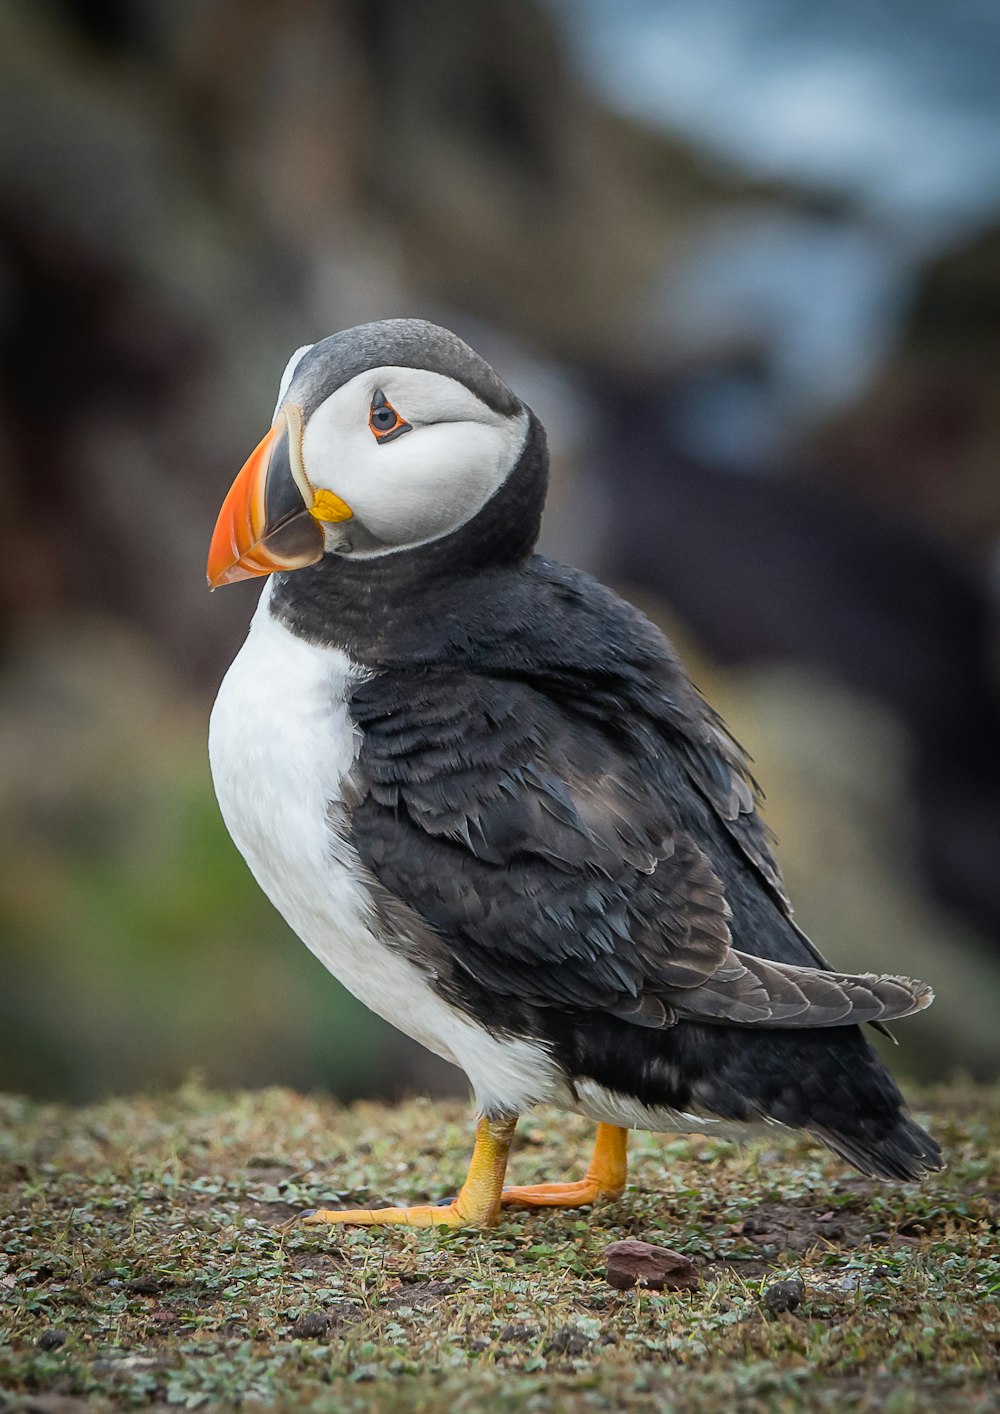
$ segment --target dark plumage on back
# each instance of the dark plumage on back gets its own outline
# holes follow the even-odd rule
[[[702,818],[679,819],[677,796],[693,790],[698,762],[687,737],[642,717],[620,684],[617,719],[608,712],[602,725],[573,709],[564,682],[558,701],[546,693],[544,681],[448,670],[382,673],[354,691],[352,709],[364,733],[360,762],[370,792],[355,814],[354,834],[363,857],[383,883],[444,934],[460,938],[456,966],[499,996],[607,1010],[648,1025],[672,1024],[678,1016],[748,1025],[819,1026],[905,1015],[924,1004],[928,989],[891,980],[850,978],[816,970],[813,957],[798,935],[782,926],[787,917],[776,898],[772,906],[781,959],[770,962],[734,950],[724,881],[726,856],[740,850],[751,867],[774,874],[750,804],[743,820],[720,813],[711,796],[703,795]],[[710,785],[714,790],[728,768],[720,745]]]

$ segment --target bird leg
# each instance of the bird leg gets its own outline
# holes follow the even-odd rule
[[[392,1207],[378,1209],[338,1210],[320,1209],[300,1215],[306,1225],[323,1224],[380,1225],[392,1224],[423,1228],[441,1226],[492,1227],[499,1219],[502,1186],[517,1119],[513,1114],[497,1117],[481,1117],[477,1124],[475,1144],[467,1175],[457,1198],[443,1206],[425,1204],[406,1208]]]
[[[552,1183],[504,1188],[501,1197],[502,1203],[530,1208],[555,1207],[561,1208],[588,1205],[600,1198],[618,1199],[625,1190],[627,1175],[627,1150],[628,1130],[600,1122],[597,1127],[594,1150],[585,1177],[578,1182]]]

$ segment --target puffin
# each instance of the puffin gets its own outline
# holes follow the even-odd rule
[[[939,1146],[908,1113],[896,1084],[864,1032],[923,1010],[934,998],[929,985],[901,976],[837,972],[794,921],[747,755],[695,687],[666,637],[646,616],[588,575],[536,554],[549,464],[543,424],[484,359],[452,332],[420,319],[392,319],[350,328],[295,351],[283,375],[271,426],[224,497],[207,556],[210,587],[267,576],[246,640],[225,676],[210,716],[209,760],[222,818],[261,889],[322,964],[371,1010],[467,1074],[478,1111],[472,1157],[458,1196],[408,1207],[320,1209],[301,1214],[306,1223],[490,1228],[504,1208],[572,1208],[620,1198],[626,1188],[628,1131],[736,1133],[762,1123],[803,1129],[865,1175],[907,1181],[942,1166]],[[517,1118],[540,1104],[580,1114],[596,1123],[595,1149],[582,1179],[504,1186]]]

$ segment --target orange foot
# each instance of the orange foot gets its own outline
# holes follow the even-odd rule
[[[585,1177],[581,1181],[565,1183],[548,1183],[504,1188],[501,1195],[502,1204],[529,1208],[568,1208],[589,1205],[600,1199],[615,1200],[625,1191],[627,1172],[627,1130],[602,1123],[598,1125],[593,1155]]]
[[[338,1210],[320,1209],[301,1214],[298,1220],[307,1225],[333,1224],[370,1225],[401,1225],[419,1228],[444,1226],[491,1225],[489,1216],[481,1217],[477,1223],[474,1215],[465,1212],[460,1206],[461,1202],[457,1199],[445,1206],[423,1205],[408,1207],[389,1207],[380,1209]]]
[[[474,1149],[466,1180],[456,1199],[443,1206],[425,1204],[411,1207],[389,1207],[378,1209],[316,1210],[301,1214],[297,1220],[307,1225],[329,1224],[370,1226],[383,1225],[401,1225],[417,1228],[446,1227],[492,1227],[499,1219],[502,1186],[510,1147],[516,1124],[516,1116],[502,1116],[494,1119],[483,1117],[478,1122]]]

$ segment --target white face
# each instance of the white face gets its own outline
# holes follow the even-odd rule
[[[352,509],[353,519],[326,526],[327,548],[357,554],[377,554],[439,538],[470,520],[502,485],[518,461],[528,431],[528,414],[522,409],[510,416],[494,412],[464,385],[444,375],[424,370],[390,366],[367,371],[339,388],[308,416],[302,443],[304,470],[314,488],[331,491]],[[380,442],[370,424],[373,398],[379,391],[410,429]]]

